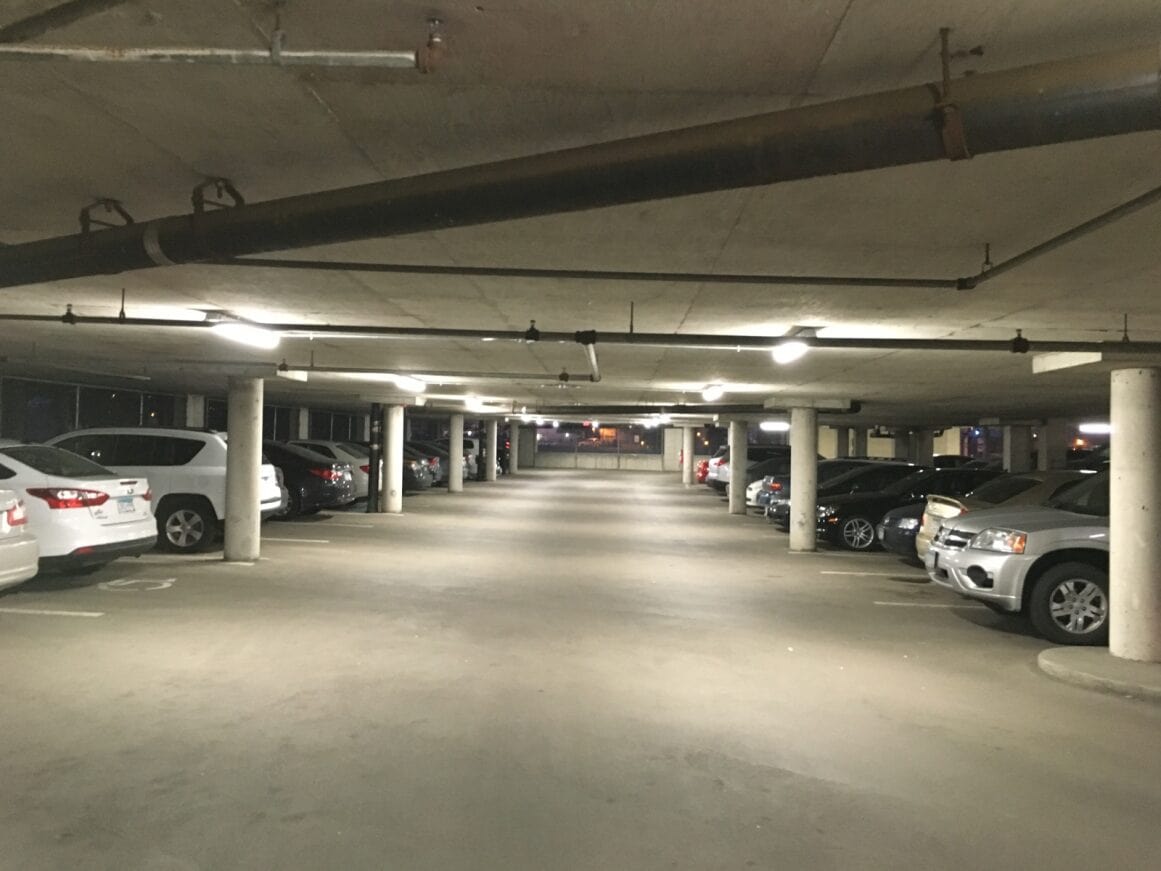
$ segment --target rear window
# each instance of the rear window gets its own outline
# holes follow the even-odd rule
[[[994,479],[980,486],[970,494],[973,499],[978,499],[989,504],[998,504],[1006,501],[1036,486],[1040,483],[1037,479],[1018,475],[1005,475]]]
[[[353,455],[363,457],[369,457],[370,452],[368,447],[352,442],[339,442],[341,447]]]
[[[117,478],[116,473],[78,455],[68,451],[49,446],[33,445],[3,447],[0,452],[16,461],[28,466],[43,474],[69,478]]]

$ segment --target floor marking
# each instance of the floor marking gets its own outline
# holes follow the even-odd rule
[[[170,588],[176,582],[176,578],[122,578],[106,582],[98,583],[98,588],[105,591],[117,592],[154,591]]]
[[[927,578],[927,575],[914,574],[902,572],[866,572],[848,571],[826,570],[820,570],[819,574],[828,575],[859,576],[894,577],[917,578]]]
[[[986,609],[986,606],[979,604],[952,604],[930,603],[896,602],[874,601],[873,604],[878,606],[901,607],[927,608],[944,609],[959,609],[982,610]]]
[[[13,614],[23,614],[43,616],[56,616],[75,617],[96,618],[105,616],[105,612],[73,611],[38,609],[4,608],[0,608],[0,613]]]
[[[263,538],[262,542],[306,543],[304,544],[329,544],[331,540],[317,539],[280,538]]]

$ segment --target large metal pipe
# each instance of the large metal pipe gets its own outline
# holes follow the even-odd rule
[[[943,93],[938,85],[926,84],[838,101],[557,152],[113,228],[89,234],[62,237],[0,248],[0,286],[13,286],[171,264],[227,259],[244,255],[477,224],[945,159]],[[1052,62],[956,80],[954,102],[973,155],[1161,128],[1161,80],[1156,44],[1145,48]]]
[[[0,45],[0,61],[60,61],[127,64],[142,63],[289,66],[312,66],[354,68],[417,68],[417,55],[415,51],[365,51],[234,49],[199,47],[173,47],[117,48],[90,46],[28,45]]]

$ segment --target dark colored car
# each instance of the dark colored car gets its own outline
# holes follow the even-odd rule
[[[877,535],[880,543],[884,549],[912,560],[917,559],[916,540],[926,506],[926,502],[918,502],[887,512],[877,526]]]
[[[827,498],[858,492],[876,492],[914,473],[918,467],[905,463],[890,461],[871,461],[818,485],[817,496],[819,502]],[[790,506],[789,489],[787,488],[781,497],[776,497],[767,508],[767,519],[784,530],[789,530],[790,518]]]
[[[755,465],[770,460],[784,460],[788,467],[791,451],[789,445],[759,445],[749,444],[747,448],[747,463]],[[718,478],[706,481],[713,489],[722,494],[727,492],[734,471],[730,464],[731,458],[728,446],[719,450],[720,460],[719,470],[724,467],[728,468],[726,481]],[[760,476],[746,478],[745,485],[751,482]]]
[[[791,479],[789,468],[783,473],[769,473],[764,476],[764,484],[756,499],[759,509],[763,510],[780,496],[789,498]],[[817,469],[817,483],[820,488],[841,475],[860,467],[868,465],[875,461],[852,458],[837,458],[819,461]]]
[[[819,498],[817,507],[819,536],[831,543],[852,550],[865,551],[877,548],[876,526],[886,513],[894,509],[926,500],[927,495],[963,496],[981,484],[1001,474],[999,470],[953,468],[949,469],[922,468],[878,492],[856,492]]]
[[[263,450],[270,463],[282,470],[285,485],[288,491],[287,517],[315,513],[319,510],[349,504],[355,500],[355,489],[350,464],[336,461],[313,451],[274,441],[264,441]]]

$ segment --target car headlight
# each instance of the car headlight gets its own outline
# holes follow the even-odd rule
[[[1008,529],[996,528],[990,528],[982,531],[974,536],[969,543],[970,548],[1001,553],[1018,554],[1024,553],[1027,539],[1027,533]]]
[[[832,516],[836,513],[836,509],[832,506],[824,505],[819,505],[817,508],[817,517],[822,518]]]
[[[917,529],[920,524],[920,518],[901,518],[897,523],[898,529],[907,530]]]

